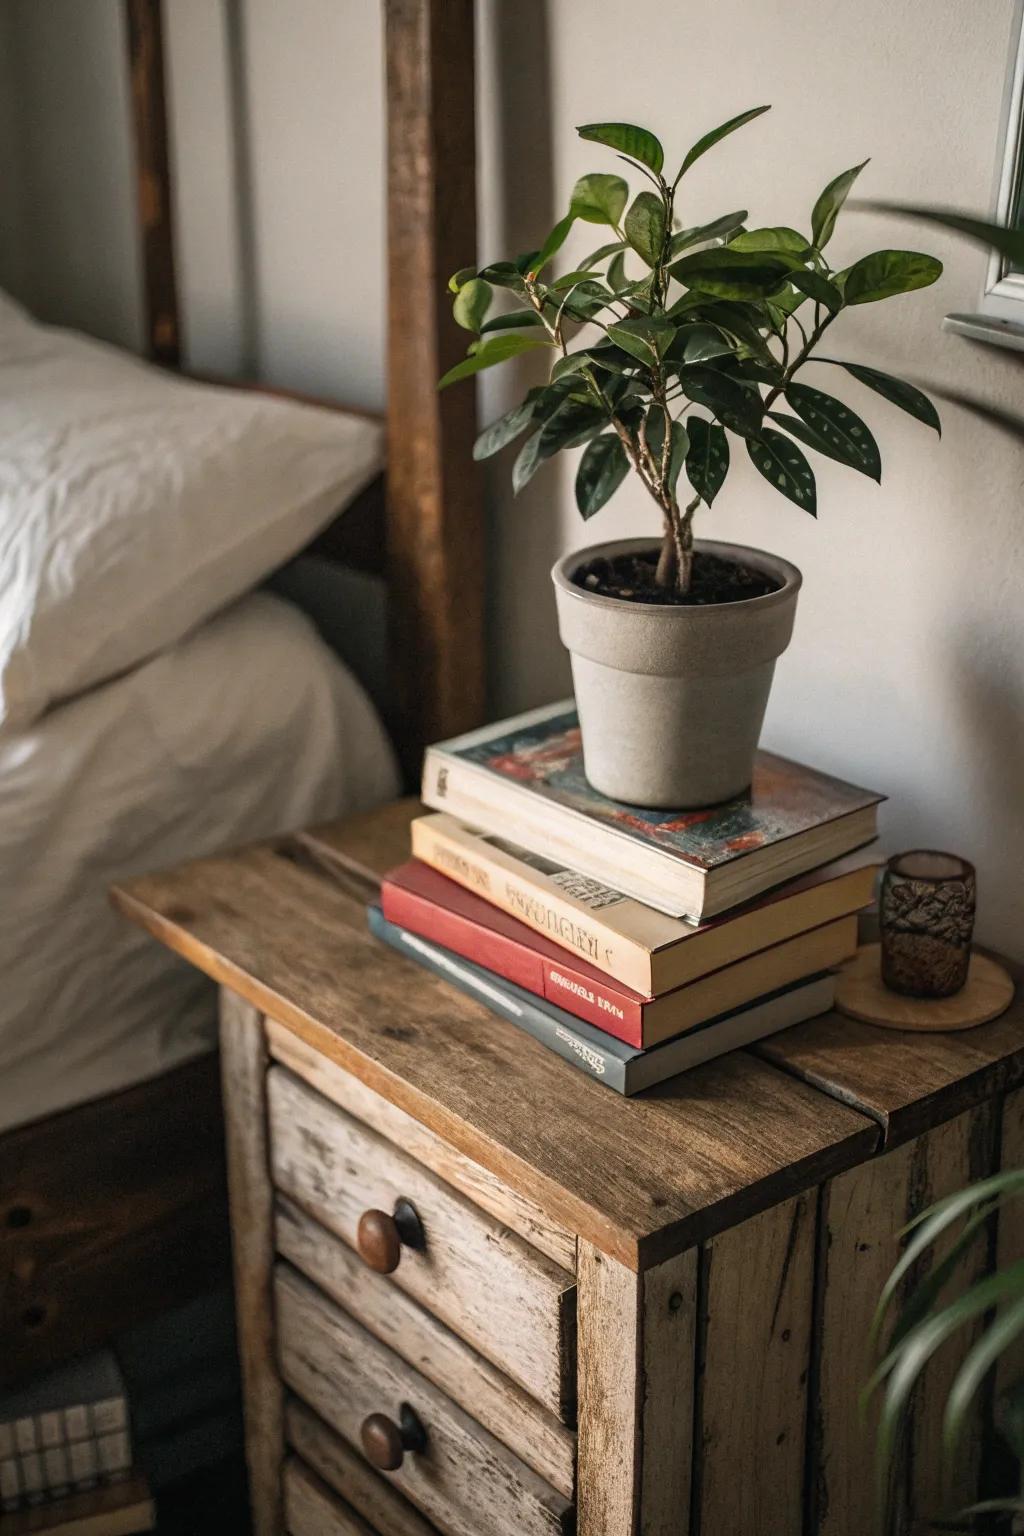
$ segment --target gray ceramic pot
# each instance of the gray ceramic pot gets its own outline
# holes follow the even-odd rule
[[[743,792],[749,784],[776,661],[791,639],[801,575],[797,567],[774,555],[741,545],[698,540],[694,547],[770,573],[783,584],[775,593],[736,603],[687,607],[644,605],[593,594],[574,584],[571,574],[590,558],[650,550],[651,538],[610,542],[562,557],[552,569],[561,639],[570,652],[587,777],[597,790],[617,800],[645,807],[681,809],[713,804]]]

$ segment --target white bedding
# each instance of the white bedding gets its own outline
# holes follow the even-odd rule
[[[149,1078],[206,1050],[215,1039],[215,997],[210,983],[112,911],[105,893],[115,880],[373,805],[397,792],[397,774],[383,728],[361,688],[320,641],[306,619],[287,603],[262,592],[246,598],[176,646],[130,673],[51,711],[28,730],[0,732],[0,1131]]]

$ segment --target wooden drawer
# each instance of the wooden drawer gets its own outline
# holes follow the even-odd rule
[[[332,1494],[328,1488],[300,1462],[294,1459],[286,1463],[283,1472],[283,1504],[288,1536],[381,1536],[349,1506]]]
[[[443,1391],[559,1491],[570,1497],[574,1496],[576,1435],[426,1310],[390,1283],[390,1278],[370,1270],[352,1250],[288,1200],[278,1196],[275,1213],[276,1250],[365,1327]]]
[[[344,1509],[355,1513],[379,1536],[435,1536],[435,1529],[386,1478],[370,1467],[361,1453],[354,1450],[298,1399],[289,1398],[285,1408],[285,1434],[287,1444],[296,1454],[287,1465],[301,1469],[307,1487],[312,1484],[315,1493],[318,1479],[321,1497],[315,1501],[320,1508],[330,1508],[331,1499],[324,1499],[325,1485],[339,1498]],[[289,1525],[290,1536],[305,1536],[293,1526]],[[288,1505],[288,1474],[286,1469],[285,1498]],[[311,1479],[309,1469],[316,1475]]]
[[[564,1422],[572,1422],[575,1409],[575,1283],[573,1277],[388,1142],[332,1104],[280,1066],[270,1069],[267,1086],[272,1176],[278,1188],[354,1249],[360,1217],[371,1208],[391,1212],[400,1198],[413,1204],[426,1236],[422,1252],[406,1247],[389,1281],[418,1301]]]
[[[285,1263],[275,1270],[275,1296],[280,1370],[285,1383],[351,1446],[359,1446],[362,1423],[372,1414],[384,1414],[397,1422],[402,1404],[411,1405],[425,1428],[427,1439],[423,1452],[406,1454],[399,1468],[387,1475],[390,1482],[447,1536],[531,1536],[559,1536],[572,1530],[573,1506],[435,1387]]]

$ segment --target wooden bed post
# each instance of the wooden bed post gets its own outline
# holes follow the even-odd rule
[[[131,70],[132,120],[135,143],[138,210],[141,231],[145,311],[145,333],[149,357],[167,367],[178,368],[180,360],[180,322],[174,263],[172,204],[164,68],[161,0],[124,0]]]
[[[416,773],[423,743],[471,728],[482,721],[485,698],[484,615],[484,524],[480,476],[471,456],[476,427],[475,394],[472,384],[437,393],[438,377],[464,354],[467,339],[451,318],[447,279],[454,270],[473,262],[476,250],[474,0],[385,0],[388,136],[388,387],[387,538],[395,701],[406,771]]]

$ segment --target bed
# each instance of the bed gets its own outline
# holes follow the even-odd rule
[[[475,240],[472,0],[386,0],[389,233],[389,423],[384,476],[362,475],[335,521],[319,519],[305,557],[328,562],[346,578],[375,584],[386,600],[389,666],[376,711],[356,678],[329,653],[310,620],[276,592],[239,590],[218,612],[128,665],[106,653],[106,672],[81,675],[70,697],[48,694],[36,715],[0,728],[0,856],[5,882],[0,937],[0,1380],[21,1378],[218,1284],[228,1273],[228,1239],[212,1000],[185,971],[170,970],[107,911],[104,892],[112,879],[370,805],[392,794],[414,771],[424,742],[479,723],[484,696],[481,502],[470,459],[475,413],[470,391],[436,395],[435,380],[462,350],[444,299],[443,275],[463,263]],[[170,374],[181,366],[160,0],[125,0],[149,353]],[[258,385],[212,385],[212,391],[267,393]]]

